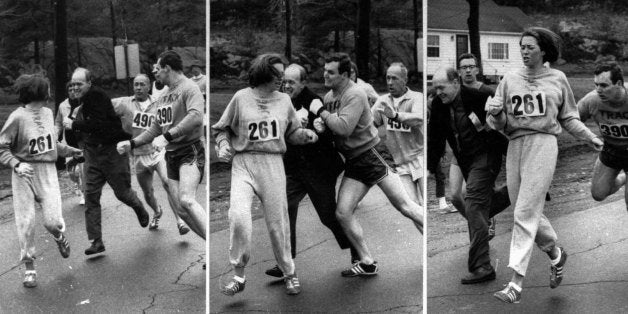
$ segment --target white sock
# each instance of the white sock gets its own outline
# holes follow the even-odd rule
[[[560,249],[558,249],[558,253],[559,253],[557,257],[555,258],[557,259],[551,259],[550,261],[552,266],[556,266],[560,261],[562,256],[562,253]]]
[[[516,284],[512,282],[508,282],[510,283],[508,285],[513,288],[518,292],[520,293],[522,290],[522,288]]]
[[[443,209],[447,207],[448,206],[446,200],[446,198],[444,197],[440,197],[439,200],[439,209]]]
[[[233,278],[235,278],[233,279],[240,283],[244,283],[245,281],[245,275],[244,277],[240,277],[236,275],[235,274]]]

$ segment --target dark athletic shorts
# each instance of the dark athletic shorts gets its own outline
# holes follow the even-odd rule
[[[600,152],[599,157],[600,161],[606,166],[610,168],[623,170],[628,173],[628,149],[623,149],[606,144],[605,144],[602,151]]]
[[[205,163],[205,155],[204,146],[200,140],[192,144],[174,151],[167,151],[165,157],[167,165],[167,175],[169,179],[180,181],[179,172],[181,165],[188,164],[190,165],[195,164],[198,168],[200,172],[200,178],[199,182],[202,181]]]
[[[345,172],[344,176],[361,182],[370,187],[380,182],[388,175],[389,171],[395,172],[394,162],[384,143],[380,141],[380,143],[358,156],[348,160],[345,163]]]

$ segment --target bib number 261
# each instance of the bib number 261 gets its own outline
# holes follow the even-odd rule
[[[36,155],[45,153],[54,149],[53,144],[51,133],[44,136],[40,136],[36,138],[29,139],[29,153],[32,155]]]
[[[273,119],[267,120],[255,121],[248,123],[249,139],[251,142],[266,141],[271,140],[278,139],[278,124],[277,120]]]
[[[525,117],[544,116],[546,113],[546,103],[545,94],[542,92],[533,92],[529,94],[519,95],[513,95],[511,99],[513,106],[513,115],[518,118],[521,117]]]

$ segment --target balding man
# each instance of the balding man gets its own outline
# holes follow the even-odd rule
[[[154,195],[153,182],[153,174],[156,171],[167,194],[169,204],[176,219],[179,232],[182,236],[190,231],[178,214],[175,201],[168,185],[166,163],[164,159],[165,150],[157,151],[150,143],[134,148],[131,153],[138,182],[143,192],[145,201],[154,210],[154,215],[149,224],[149,229],[153,230],[158,228],[159,220],[163,213],[162,207],[158,205]],[[122,97],[112,99],[115,111],[121,119],[123,129],[134,137],[138,136],[144,131],[149,128],[154,121],[157,110],[157,106],[154,98],[149,95],[149,91],[151,86],[150,79],[144,74],[139,74],[134,79],[133,84],[134,96]]]
[[[437,91],[431,107],[431,117],[428,127],[429,141],[428,158],[441,158],[447,140],[467,183],[464,208],[459,211],[468,221],[470,240],[468,267],[470,274],[461,280],[462,284],[472,284],[495,279],[495,272],[490,262],[488,224],[489,219],[509,206],[508,192],[505,187],[495,191],[493,187],[501,167],[503,138],[500,134],[486,127],[486,114],[484,107],[490,93],[460,84],[458,71],[451,67],[442,67],[433,75],[433,87]]]
[[[333,234],[341,249],[351,248],[351,260],[359,260],[358,254],[354,251],[349,241],[335,215],[336,205],[336,194],[335,187],[337,178],[343,168],[343,162],[333,145],[333,134],[327,130],[318,135],[318,141],[312,144],[302,145],[292,145],[287,142],[287,150],[283,158],[286,172],[288,209],[290,223],[291,247],[292,258],[296,258],[296,229],[297,213],[300,201],[308,195],[321,221]],[[291,64],[284,71],[284,92],[289,95],[300,119],[303,127],[314,130],[313,122],[317,117],[309,111],[311,102],[322,103],[322,99],[307,87],[307,72],[303,67],[297,64]],[[283,272],[276,266],[267,270],[265,274],[276,277],[283,277]]]
[[[75,87],[80,103],[82,120],[73,120],[69,117],[63,117],[65,128],[77,132],[81,132],[85,145],[84,151],[85,157],[84,173],[85,177],[86,226],[88,238],[93,243],[84,253],[88,255],[104,252],[105,248],[102,238],[100,198],[104,184],[108,183],[113,190],[116,197],[134,210],[142,227],[147,227],[150,218],[141,201],[131,187],[131,181],[128,154],[118,154],[116,147],[117,142],[130,139],[131,135],[124,131],[120,119],[116,114],[110,99],[102,89],[92,85],[91,73],[85,68],[77,68],[72,75],[71,84]]]
[[[389,93],[379,97],[372,110],[375,127],[385,126],[385,142],[394,159],[397,173],[406,191],[414,202],[421,205],[423,201],[422,193],[423,161],[423,116],[424,106],[422,93],[413,91],[407,87],[408,71],[404,64],[399,62],[390,64],[386,74],[386,80]]]

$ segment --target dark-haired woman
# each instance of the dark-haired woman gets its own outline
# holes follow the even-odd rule
[[[510,248],[509,267],[514,271],[511,281],[506,288],[494,294],[496,298],[508,303],[518,303],[521,298],[522,286],[534,244],[549,255],[551,267],[550,287],[555,288],[561,283],[567,254],[562,248],[556,245],[557,235],[549,221],[543,214],[546,193],[552,181],[558,154],[557,136],[563,128],[575,137],[594,145],[596,149],[601,149],[602,143],[580,120],[573,93],[564,73],[544,66],[545,62],[556,62],[560,54],[560,37],[545,28],[531,28],[523,32],[520,41],[520,51],[525,67],[505,75],[497,88],[495,99],[487,103],[488,116],[487,120],[495,129],[502,130],[510,137],[506,162],[507,182],[511,203],[514,207],[514,224]]]
[[[63,257],[67,258],[70,253],[70,246],[64,233],[65,225],[62,215],[62,202],[55,163],[58,156],[65,157],[73,155],[77,156],[81,154],[81,150],[58,142],[54,122],[52,110],[44,106],[49,98],[49,84],[46,78],[36,75],[22,75],[16,81],[16,85],[19,95],[19,101],[25,105],[12,112],[0,132],[0,163],[13,169],[12,181],[13,203],[19,243],[21,248],[20,259],[25,265],[26,269],[23,285],[27,287],[33,287],[37,285],[34,261],[35,253],[34,225],[35,221],[35,202],[40,203],[43,212],[44,226],[53,236]]]
[[[230,206],[229,210],[230,230],[230,262],[234,269],[235,277],[221,290],[225,294],[231,296],[245,289],[244,269],[250,258],[252,227],[251,207],[255,196],[259,197],[269,233],[272,247],[277,264],[283,273],[287,293],[292,295],[300,293],[300,284],[296,276],[291,251],[289,221],[287,207],[286,180],[282,154],[286,152],[286,141],[296,145],[316,142],[317,136],[314,131],[302,128],[289,96],[278,91],[283,79],[284,64],[280,56],[273,54],[264,54],[255,59],[249,71],[249,87],[239,90],[232,98],[219,121],[211,127],[217,143],[216,151],[219,159],[226,161],[232,160]]]

